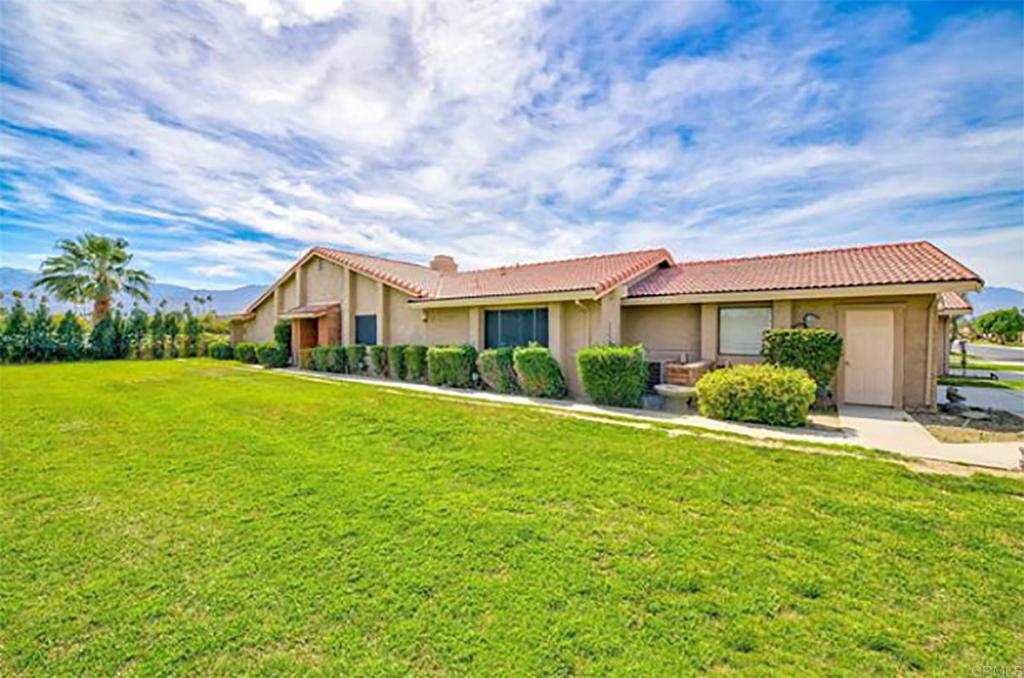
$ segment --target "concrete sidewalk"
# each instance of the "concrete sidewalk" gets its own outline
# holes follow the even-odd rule
[[[794,429],[716,420],[697,415],[601,406],[565,400],[550,400],[431,386],[369,377],[337,374],[288,368],[274,371],[309,379],[361,383],[438,397],[453,397],[500,405],[541,407],[558,412],[590,417],[608,416],[625,417],[634,421],[678,425],[761,440],[779,440],[800,443],[851,445],[894,452],[909,457],[946,461],[1009,470],[1020,470],[1021,457],[1019,449],[1024,443],[943,444],[935,440],[924,427],[900,410],[865,407],[842,407],[838,415],[811,415],[811,427]]]
[[[1003,469],[1020,470],[1022,461],[1021,449],[1024,442],[944,443],[937,441],[925,428],[905,412],[888,408],[857,406],[841,406],[839,410],[839,419],[843,428],[850,432],[850,442],[867,447],[892,451],[906,456],[954,462]]]

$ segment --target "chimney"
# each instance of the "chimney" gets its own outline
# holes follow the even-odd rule
[[[442,254],[439,254],[434,256],[429,265],[429,268],[444,273],[453,273],[457,272],[458,268],[457,264],[451,256]]]

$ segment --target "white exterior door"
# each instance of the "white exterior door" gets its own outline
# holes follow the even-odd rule
[[[893,406],[895,333],[895,319],[893,309],[866,309],[862,310],[847,310],[845,320],[844,355],[844,402],[852,404]]]

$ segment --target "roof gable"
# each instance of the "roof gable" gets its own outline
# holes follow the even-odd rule
[[[527,264],[521,264],[442,275],[436,291],[428,300],[439,300],[576,291],[587,291],[599,296],[663,263],[672,264],[671,254],[666,249],[654,249]]]

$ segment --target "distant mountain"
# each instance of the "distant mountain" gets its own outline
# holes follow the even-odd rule
[[[989,311],[1011,307],[1024,308],[1024,291],[1006,287],[987,286],[979,293],[971,293],[967,295],[974,308],[973,316],[977,316]]]
[[[180,309],[186,302],[196,307],[193,296],[213,296],[213,301],[203,307],[206,311],[212,309],[221,314],[238,313],[264,290],[264,285],[248,285],[233,289],[219,290],[195,289],[169,284],[154,283],[150,288],[151,304],[139,304],[148,310],[166,299],[169,309]],[[37,276],[34,271],[5,267],[0,267],[0,288],[5,294],[2,305],[9,306],[14,302],[9,293],[14,290],[20,290],[27,294]],[[50,299],[50,307],[56,312],[64,312],[70,305]],[[130,306],[133,302],[125,300],[125,305]],[[43,292],[37,289],[37,295]]]

